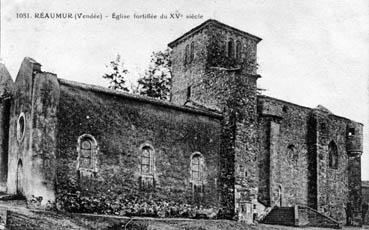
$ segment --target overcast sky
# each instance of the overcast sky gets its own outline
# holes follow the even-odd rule
[[[135,82],[138,74],[144,71],[150,59],[151,52],[165,49],[167,44],[195,26],[210,18],[217,20],[263,38],[258,47],[259,73],[263,76],[258,82],[260,88],[266,89],[264,94],[313,108],[320,103],[336,114],[365,124],[364,143],[365,147],[362,159],[362,178],[369,181],[369,127],[368,102],[369,52],[369,8],[367,0],[334,0],[330,1],[314,0],[305,1],[287,0],[250,0],[209,1],[179,0],[174,1],[164,0],[151,1],[75,0],[54,1],[46,0],[1,0],[1,57],[14,79],[22,60],[26,56],[32,57],[43,65],[43,70],[56,73],[59,77],[93,84],[108,85],[101,77],[106,70],[105,65],[119,53],[131,73],[130,81]],[[169,15],[175,12],[183,14],[202,14],[204,19],[133,20],[116,20],[111,18],[111,13],[134,14],[153,13],[159,16],[164,13]],[[96,14],[102,14],[104,20],[67,20],[35,19],[34,13],[49,12]],[[31,19],[17,19],[17,13],[29,13]]]

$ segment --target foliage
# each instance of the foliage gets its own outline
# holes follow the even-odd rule
[[[188,204],[175,201],[168,201],[158,198],[147,199],[139,196],[139,195],[134,196],[134,195],[127,196],[127,194],[114,194],[116,195],[108,194],[104,195],[104,194],[87,195],[80,191],[73,192],[59,193],[57,198],[58,208],[65,211],[79,213],[88,213],[103,214],[125,216],[135,216],[158,217],[162,218],[167,217],[196,218],[217,218],[217,211],[214,210],[206,212],[203,208]]]
[[[123,190],[121,186],[118,192],[118,188],[114,189],[107,189],[107,184],[111,184],[114,180],[116,183],[118,178],[110,178],[113,180],[108,182],[104,181],[100,186],[99,182],[92,178],[85,178],[87,184],[91,184],[91,191],[87,189],[83,182],[74,177],[68,176],[67,172],[67,168],[59,167],[58,176],[56,206],[59,210],[75,213],[86,213],[103,214],[125,216],[167,217],[198,218],[217,218],[218,209],[207,209],[204,207],[184,203],[180,199],[168,201],[152,192],[152,193]]]
[[[169,99],[171,80],[171,76],[172,76],[170,68],[171,68],[170,54],[170,50],[166,49],[165,51],[152,52],[149,68],[146,71],[143,77],[138,80],[139,88],[139,94],[144,95],[151,97],[163,100],[167,100]]]
[[[110,64],[105,66],[109,69],[109,73],[104,74],[102,77],[108,80],[109,80],[109,88],[116,90],[118,90],[128,92],[129,90],[126,86],[126,82],[125,78],[128,74],[128,70],[124,67],[124,64],[122,60],[121,62],[121,57],[118,53],[115,59],[115,60],[110,61]]]

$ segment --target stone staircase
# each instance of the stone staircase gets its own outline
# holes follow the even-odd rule
[[[330,217],[321,213],[316,210],[306,206],[297,206],[297,209],[298,217],[296,221],[298,226],[311,227],[318,227],[333,228],[338,229],[342,228],[342,224]]]
[[[281,225],[294,226],[295,226],[295,220],[294,207],[277,207],[277,206],[273,208],[269,213],[261,222],[265,224]]]
[[[313,227],[332,228],[339,229],[343,226],[337,221],[330,217],[318,212],[318,211],[311,208],[305,206],[283,207],[279,207],[275,206],[264,218],[260,220],[261,223],[275,225],[281,225],[303,227]]]

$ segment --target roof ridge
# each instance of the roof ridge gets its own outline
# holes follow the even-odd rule
[[[111,94],[117,96],[125,97],[131,99],[145,102],[166,107],[183,111],[188,112],[196,113],[204,115],[218,118],[222,118],[222,114],[219,113],[214,111],[207,110],[184,106],[178,105],[168,101],[165,101],[145,96],[128,93],[120,91],[114,90],[101,86],[90,84],[73,81],[60,78],[58,78],[59,83],[62,84],[74,87],[77,87],[86,90],[108,94]]]

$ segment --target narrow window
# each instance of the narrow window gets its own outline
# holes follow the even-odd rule
[[[284,112],[288,112],[288,105],[287,107],[286,105],[282,107],[282,111]]]
[[[186,95],[187,101],[189,101],[191,97],[191,86],[188,86],[187,89],[187,94]]]
[[[348,136],[352,136],[355,135],[355,129],[354,128],[349,128],[348,135]]]
[[[245,177],[246,175],[245,169],[243,165],[239,165],[239,174],[241,177]]]
[[[98,150],[97,143],[95,139],[92,135],[86,134],[84,134],[78,138],[78,150],[77,148],[78,154],[77,170],[83,170],[87,171],[96,172],[97,170],[96,155]]]
[[[245,213],[246,211],[245,204],[241,204],[241,213]]]
[[[233,58],[234,56],[234,48],[233,39],[230,39],[228,42],[228,51],[227,49],[228,57],[229,57]]]
[[[241,43],[242,42],[238,41],[236,43],[236,59],[239,60],[241,59],[241,52],[242,46],[241,48]]]
[[[147,144],[144,144],[140,149],[140,169],[141,173],[140,182],[140,186],[141,190],[149,192],[153,191],[155,186],[154,175],[154,151],[153,147]]]
[[[81,146],[81,166],[84,168],[91,168],[92,164],[92,145],[91,140],[86,139],[82,141]]]
[[[293,144],[289,144],[291,145],[288,145],[287,150],[287,157],[292,160],[292,161],[297,162],[298,158],[298,154],[294,145]]]
[[[277,197],[276,204],[277,206],[282,207],[283,205],[283,193],[282,186],[280,185],[278,185],[277,192]]]
[[[194,181],[201,182],[201,173],[202,173],[200,161],[201,156],[199,155],[197,155],[192,158],[192,178]]]
[[[205,166],[204,159],[201,153],[196,152],[192,154],[191,161],[191,179],[192,183],[193,199],[194,203],[199,206],[201,204],[203,196],[204,184],[204,168]]]
[[[331,141],[328,146],[329,162],[329,167],[334,169],[338,169],[338,153],[337,146],[334,141]]]
[[[142,148],[141,157],[141,173],[144,174],[151,174],[152,172],[151,161],[152,155],[151,157],[151,152],[152,152],[150,147],[149,146],[145,146]]]
[[[190,61],[191,63],[194,59],[194,42],[191,42],[190,51]]]

